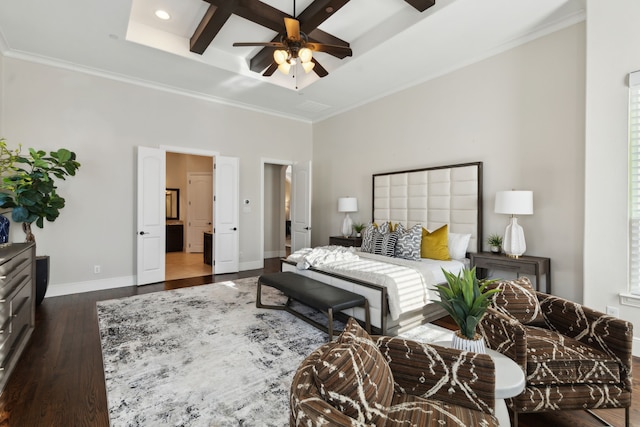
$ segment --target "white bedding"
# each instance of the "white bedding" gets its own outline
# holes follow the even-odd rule
[[[430,292],[435,284],[445,281],[441,267],[456,273],[464,267],[464,263],[457,261],[440,261],[424,259],[418,262],[372,254],[335,246],[328,247],[308,248],[293,253],[286,259],[296,263],[298,269],[307,269],[313,267],[319,270],[334,273],[386,287],[388,296],[389,309],[392,319],[398,319],[401,314],[412,310],[419,309],[431,301]]]

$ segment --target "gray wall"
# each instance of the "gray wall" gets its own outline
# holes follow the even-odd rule
[[[587,52],[586,111],[586,189],[584,246],[585,250],[584,303],[604,311],[607,305],[620,308],[620,316],[635,323],[635,337],[640,336],[640,298],[631,298],[623,305],[620,301],[620,294],[628,291],[628,220],[629,216],[628,195],[628,100],[629,96],[627,74],[640,69],[640,28],[637,24],[637,18],[640,14],[640,2],[633,0],[622,0],[614,2],[603,2],[596,0],[588,0]],[[640,356],[640,347],[637,337],[634,341],[634,355]]]
[[[534,194],[534,214],[518,219],[526,232],[527,254],[550,257],[555,285],[554,293],[578,301],[582,299],[582,258],[584,189],[584,104],[585,24],[578,24],[441,77],[324,121],[314,125],[313,245],[328,244],[328,236],[337,234],[343,216],[336,209],[338,196],[353,195],[358,196],[359,212],[353,215],[354,220],[365,222],[371,220],[371,174],[380,172],[476,161],[484,161],[484,232],[503,234],[509,217],[492,212],[496,191],[514,189],[532,190]]]
[[[55,295],[61,285],[65,292],[92,287],[121,286],[133,283],[135,274],[136,146],[178,146],[217,152],[222,155],[240,158],[240,200],[248,199],[258,207],[261,194],[261,158],[277,158],[292,162],[312,159],[311,124],[241,109],[186,96],[13,58],[4,57],[2,71],[3,134],[11,144],[48,150],[65,147],[76,152],[82,165],[77,176],[59,185],[59,191],[68,201],[57,222],[45,224],[45,228],[35,230],[39,254],[49,254],[52,262],[50,295]],[[240,209],[240,265],[243,270],[262,266],[261,249],[258,244],[262,211],[254,208],[248,211]],[[12,241],[22,241],[25,237],[16,225],[12,229]],[[102,273],[96,276],[92,270],[95,264],[102,265]],[[272,132],[285,127],[289,132]]]

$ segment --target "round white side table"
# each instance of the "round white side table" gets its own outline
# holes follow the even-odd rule
[[[516,396],[524,390],[526,381],[524,373],[520,367],[511,359],[504,355],[494,350],[487,349],[486,352],[493,360],[495,365],[495,414],[501,427],[510,427],[511,425],[508,411],[504,399]],[[444,347],[451,347],[451,341],[438,341],[430,343]]]

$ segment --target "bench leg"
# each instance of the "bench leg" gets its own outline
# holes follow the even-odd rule
[[[265,308],[281,310],[286,310],[286,309],[290,302],[288,299],[287,304],[287,305],[284,306],[280,305],[266,305],[261,302],[261,283],[258,279],[257,285],[256,306],[256,307],[261,308]]]
[[[371,334],[370,312],[369,308],[369,304],[367,299],[365,299],[365,306],[364,304],[365,310],[365,325],[367,333]]]
[[[327,313],[328,321],[328,330],[327,332],[329,336],[329,341],[330,343],[333,339],[333,309],[329,308]]]

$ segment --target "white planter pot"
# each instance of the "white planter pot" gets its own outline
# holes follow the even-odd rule
[[[461,335],[458,330],[453,334],[452,343],[452,348],[465,351],[469,351],[479,353],[486,353],[486,348],[484,340],[480,334],[476,334],[477,339],[471,340]]]

